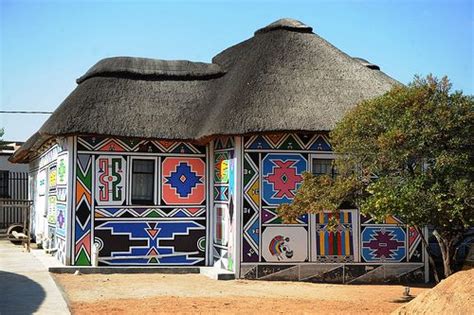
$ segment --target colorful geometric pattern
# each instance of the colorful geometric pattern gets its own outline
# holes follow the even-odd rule
[[[145,218],[149,219],[158,218],[196,218],[201,217],[205,218],[206,207],[160,208],[112,208],[106,207],[108,208],[95,208],[95,219],[112,218],[125,218],[129,219],[134,218]]]
[[[363,228],[361,235],[361,257],[367,262],[401,262],[406,256],[406,233],[402,227],[384,226],[369,226]]]
[[[93,158],[91,155],[81,154],[77,154],[76,173],[76,185],[75,206],[74,239],[74,257],[73,264],[76,265],[85,266],[90,265],[91,248],[92,208],[92,199],[91,195],[92,183],[92,162]]]
[[[53,225],[57,224],[56,223],[56,217],[57,199],[56,195],[50,195],[48,198],[48,209],[47,218],[48,224]]]
[[[57,208],[56,211],[57,215],[56,220],[56,235],[57,235],[64,238],[66,237],[67,215],[67,206],[64,204],[57,204]]]
[[[356,211],[346,211],[346,210],[335,214],[331,212],[319,213],[315,215],[316,219],[315,234],[316,232],[316,259],[320,262],[354,262],[354,249],[356,245],[354,238],[354,228]],[[331,229],[328,225],[334,217],[338,223],[337,227]]]
[[[307,244],[308,234],[305,227],[291,226],[284,227],[265,227],[262,236],[262,258],[268,262],[303,262],[307,260],[309,251]]]
[[[126,194],[125,188],[126,176],[126,162],[124,158],[119,156],[104,156],[102,155],[96,158],[96,174],[95,197],[97,205],[121,205],[124,203]]]
[[[294,150],[317,151],[332,151],[332,148],[325,134],[304,134],[282,133],[270,134],[245,137],[245,148],[247,151],[258,150]]]
[[[68,154],[69,153],[65,152],[58,155],[57,164],[57,185],[67,185],[67,180],[68,180],[67,176],[68,172]]]
[[[220,152],[215,154],[214,163],[214,182],[217,184],[227,184],[229,181],[229,153],[227,152]]]
[[[169,157],[164,159],[162,166],[162,198],[165,203],[169,205],[199,205],[203,203],[205,199],[205,164],[203,160],[199,158],[187,158],[183,157],[179,158],[175,157]]]
[[[285,203],[290,203],[293,199],[303,179],[302,175],[305,170],[306,172],[306,159],[300,154],[267,154],[262,161],[262,174],[263,186],[262,199],[269,205],[279,205]]]
[[[408,249],[409,247],[408,253],[408,257],[409,259],[412,258],[412,257],[417,250],[418,246],[421,242],[421,236],[419,232],[413,227],[409,227],[408,230]]]
[[[231,271],[234,271],[234,248],[233,248],[235,228],[235,177],[234,137],[219,137],[214,139],[213,176],[214,206],[213,210],[214,222],[214,230],[212,253],[213,251],[214,265]]]
[[[205,226],[197,221],[147,221],[141,220],[139,221],[108,221],[98,224],[95,229],[95,242],[99,248],[99,263],[106,265],[147,265],[151,264],[170,265],[203,265],[205,257],[203,242],[205,235]]]
[[[277,212],[277,208],[271,208],[265,207],[261,209],[261,221],[263,225],[274,224],[284,224],[283,220],[282,219]],[[308,217],[309,219],[308,213],[297,218],[295,224],[308,224]]]
[[[159,140],[142,140],[123,138],[111,138],[96,136],[82,136],[78,138],[78,150],[83,151],[119,152],[136,152],[159,153],[195,154],[205,154],[206,151],[205,146],[197,145],[186,142]]]
[[[388,215],[390,216],[388,216],[382,220],[377,221],[377,220],[369,215],[360,214],[360,218],[361,224],[365,225],[376,224],[374,225],[383,224],[402,225],[404,224],[401,220],[394,216]]]
[[[259,215],[260,201],[260,184],[258,167],[259,159],[258,153],[244,154],[244,167],[243,172],[244,196],[242,229],[243,233],[242,240],[242,262],[259,262],[259,256],[260,224]]]
[[[224,186],[216,186],[215,184],[214,189],[214,200],[216,201],[220,201],[225,202],[229,201],[229,187],[228,185]]]
[[[48,173],[49,173],[48,180],[48,185],[49,191],[53,191],[56,189],[57,181],[57,169],[56,165],[54,165],[50,167]]]
[[[215,150],[232,149],[234,148],[234,138],[232,137],[217,137],[214,141],[214,148]]]

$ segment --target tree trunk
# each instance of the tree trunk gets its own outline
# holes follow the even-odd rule
[[[436,230],[432,233],[436,238],[438,242],[442,256],[443,263],[444,277],[446,278],[450,276],[450,275],[454,273],[454,264],[455,256],[454,258],[456,240],[459,238],[457,236],[453,237],[449,237],[441,234]]]
[[[433,274],[435,282],[438,283],[440,282],[440,279],[433,256],[430,249],[429,244],[423,233],[422,229],[418,226],[414,226],[414,227],[417,231],[421,237],[421,239],[424,244],[424,246],[426,250],[428,261],[432,271],[433,271]]]

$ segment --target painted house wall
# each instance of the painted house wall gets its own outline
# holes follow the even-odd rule
[[[214,140],[212,144],[213,168],[213,175],[212,179],[213,185],[213,190],[212,194],[213,198],[212,214],[213,229],[212,248],[213,266],[230,271],[235,272],[236,242],[237,224],[236,226],[237,208],[236,202],[238,198],[236,190],[237,183],[236,172],[237,160],[234,137],[219,137]]]
[[[325,134],[304,133],[280,133],[276,134],[246,136],[243,140],[243,161],[242,184],[243,194],[241,249],[241,277],[252,279],[298,280],[346,282],[362,282],[373,275],[380,278],[398,277],[403,274],[413,273],[421,277],[423,273],[423,252],[420,235],[395,218],[388,218],[384,224],[377,224],[371,219],[360,215],[358,210],[354,209],[341,210],[336,216],[340,223],[336,231],[328,230],[328,223],[333,213],[301,216],[296,224],[284,224],[275,209],[282,203],[290,203],[301,184],[303,172],[312,170],[312,159],[320,158],[324,159],[333,158],[331,146]]]
[[[92,246],[97,246],[99,250],[98,265],[206,265],[206,248],[208,212],[208,200],[207,167],[208,155],[206,147],[184,142],[168,141],[157,141],[80,136],[76,138],[76,150],[74,167],[75,175],[75,195],[73,241],[74,247],[72,263],[76,265],[91,265]],[[141,205],[133,204],[131,199],[132,177],[132,162],[136,159],[149,159],[155,163],[154,201],[152,205]]]
[[[308,133],[304,134],[283,133],[239,137],[221,137],[204,146],[178,141],[158,141],[88,136],[82,136],[59,140],[30,164],[31,195],[34,202],[33,215],[33,231],[38,241],[43,241],[44,247],[57,248],[56,256],[65,265],[91,265],[93,245],[99,249],[98,265],[210,265],[233,272],[239,277],[253,279],[298,280],[333,282],[369,282],[375,280],[404,277],[419,280],[426,271],[425,254],[418,233],[392,216],[381,224],[361,215],[356,209],[343,209],[336,216],[340,223],[336,232],[327,228],[333,213],[301,216],[296,224],[284,224],[275,209],[282,203],[291,202],[302,181],[303,172],[312,170],[312,158],[334,158],[329,142],[325,134]],[[153,205],[134,204],[131,199],[132,183],[132,164],[136,159],[154,161]]]
[[[58,139],[57,143],[53,145],[30,163],[30,198],[33,202],[31,213],[31,232],[34,236],[37,243],[42,245],[46,249],[55,249],[55,256],[61,263],[66,264],[68,251],[67,232],[69,225],[68,200],[68,184],[70,172],[68,166],[70,157],[69,152],[72,142],[72,138]]]

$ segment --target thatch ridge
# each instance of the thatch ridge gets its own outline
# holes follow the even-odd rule
[[[96,76],[101,76],[105,77],[109,76],[126,77],[129,75],[134,78],[141,79],[142,76],[149,79],[153,79],[154,77],[158,80],[181,78],[194,79],[204,78],[205,79],[221,76],[226,73],[216,64],[212,64],[200,62],[195,62],[184,60],[162,60],[146,58],[130,57],[113,57],[103,59],[98,62],[82,76],[75,81],[79,84],[90,78]]]
[[[298,21],[287,19],[282,19],[256,32],[254,37],[228,48],[215,56],[210,64],[185,61],[168,61],[128,57],[108,58],[99,62],[78,80],[79,85],[63,102],[38,131],[42,138],[79,134],[98,134],[122,137],[136,137],[157,139],[202,140],[218,135],[238,135],[259,132],[292,131],[330,131],[349,109],[364,100],[382,95],[399,82],[359,60],[352,58],[312,32],[310,27]],[[11,160],[27,162],[28,154],[20,156],[20,151]],[[32,150],[25,145],[20,150]]]

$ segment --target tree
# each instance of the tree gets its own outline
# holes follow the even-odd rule
[[[7,144],[3,141],[4,129],[2,128],[0,128],[0,150],[5,148],[5,144]]]
[[[329,135],[336,155],[335,166],[338,172],[337,177],[304,175],[304,180],[292,203],[280,206],[279,211],[285,220],[290,222],[303,213],[315,213],[325,210],[336,211],[348,203],[360,209],[361,213],[370,215],[380,221],[388,215],[394,215],[420,232],[423,226],[432,226],[441,251],[445,276],[452,274],[456,252],[456,243],[461,240],[467,229],[474,225],[473,195],[474,159],[473,149],[474,141],[474,97],[451,91],[451,84],[446,77],[440,80],[432,76],[424,78],[417,77],[407,86],[397,86],[383,96],[363,102],[347,113]]]

